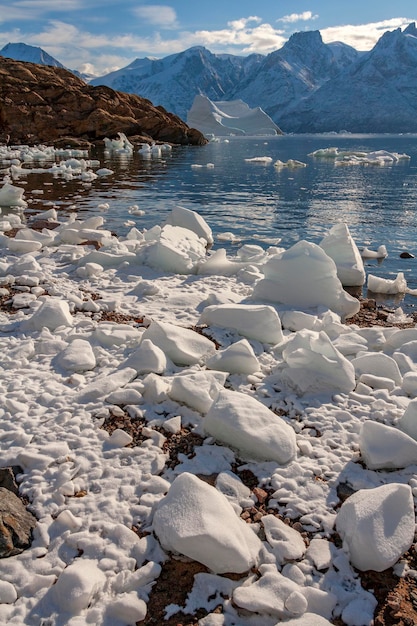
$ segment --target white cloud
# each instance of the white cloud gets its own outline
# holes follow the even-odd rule
[[[175,10],[172,7],[164,5],[149,5],[137,7],[133,10],[134,14],[138,17],[156,26],[165,27],[169,28],[175,26],[177,18]]]
[[[393,18],[393,19],[372,23],[357,25],[344,25],[327,28],[320,30],[323,41],[326,43],[337,41],[341,41],[361,51],[369,50],[374,47],[380,37],[387,31],[391,31],[399,28],[403,29],[417,19],[405,18]]]
[[[278,19],[277,22],[292,23],[294,23],[300,21],[307,21],[314,20],[318,18],[318,15],[313,15],[311,11],[305,11],[305,12],[297,14],[298,13],[293,13],[282,17],[282,18]]]

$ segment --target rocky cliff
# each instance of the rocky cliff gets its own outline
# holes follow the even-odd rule
[[[92,141],[114,136],[120,131],[130,137],[137,135],[158,141],[182,144],[202,145],[206,141],[200,132],[190,128],[178,117],[169,113],[162,107],[156,107],[149,101],[136,95],[118,92],[106,86],[91,86],[64,69],[22,62],[0,57],[0,139],[5,140],[9,135],[12,143],[24,142],[33,144],[38,143],[66,141],[70,138]]]

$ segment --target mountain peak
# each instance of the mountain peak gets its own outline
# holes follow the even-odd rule
[[[14,43],[8,42],[0,51],[0,56],[26,62],[30,62],[42,65],[64,68],[64,66],[40,47],[31,46],[21,42]]]
[[[416,24],[415,22],[411,22],[403,32],[405,35],[409,35],[417,37],[417,29]]]

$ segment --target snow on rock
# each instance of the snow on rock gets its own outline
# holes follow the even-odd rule
[[[23,330],[42,330],[42,328],[47,328],[51,330],[55,330],[61,326],[73,326],[73,318],[70,312],[69,306],[67,301],[50,298],[49,299],[45,299],[41,306],[37,309],[29,319],[23,321],[21,325]]]
[[[333,623],[320,615],[315,613],[307,612],[300,617],[299,617],[285,621],[288,626],[331,626]]]
[[[208,368],[237,374],[251,374],[260,370],[260,364],[250,344],[245,338],[234,343],[228,347],[222,350],[218,350],[213,356],[206,360],[206,365]]]
[[[281,322],[278,314],[272,306],[264,305],[232,304],[221,304],[219,305],[211,305],[205,308],[200,317],[199,323],[227,328],[232,328],[245,337],[265,343],[274,344],[280,343],[283,339]]]
[[[399,558],[409,549],[414,540],[415,522],[415,517],[412,493],[410,486],[396,483],[392,483],[371,489],[361,489],[347,499],[342,505],[336,519],[336,527],[343,540],[343,544],[349,555],[351,563],[358,569],[362,571],[371,570],[382,571],[394,565]]]
[[[177,552],[200,562],[216,573],[244,573],[256,564],[261,547],[261,542],[251,528],[237,516],[232,506],[223,494],[192,474],[185,472],[177,477],[172,483],[167,495],[157,504],[153,518],[153,529],[164,549]]]
[[[336,263],[338,277],[343,286],[362,286],[365,281],[365,272],[363,262],[358,248],[351,235],[347,224],[340,223],[333,226],[325,237],[321,241],[319,245]]]
[[[335,262],[318,245],[305,241],[299,241],[289,249],[279,254],[273,256],[263,265],[264,277],[254,287],[253,298],[257,300],[263,300],[275,302],[294,307],[309,309],[316,307],[325,307],[331,309],[343,317],[351,317],[359,311],[360,307],[359,301],[345,292],[337,275],[337,268]]]
[[[306,330],[296,332],[285,345],[282,354],[284,362],[279,367],[283,380],[290,386],[294,388],[301,394],[310,393],[332,392],[336,390],[347,393],[355,389],[355,374],[353,364],[336,349],[324,331],[319,332]]]
[[[244,393],[226,390],[221,390],[204,419],[204,430],[218,440],[238,449],[242,453],[251,458],[266,460],[274,460],[282,464],[289,463],[296,455],[296,443],[294,430],[281,418],[254,398]]]
[[[360,450],[365,463],[368,469],[393,469],[402,468],[412,464],[417,464],[417,441],[401,430],[387,425],[370,420],[363,422],[360,433]]]
[[[268,542],[271,546],[278,563],[282,564],[286,561],[292,561],[299,560],[304,556],[306,549],[304,541],[300,533],[289,526],[271,513],[262,517],[262,523],[264,527],[266,538]]]
[[[106,582],[106,577],[104,573],[98,566],[96,561],[84,558],[79,558],[65,568],[58,578],[53,588],[53,595],[55,603],[59,609],[61,611],[75,615],[88,607],[95,597],[103,588]]]
[[[191,210],[180,206],[176,206],[172,210],[167,219],[167,224],[174,226],[179,226],[187,229],[195,233],[199,237],[204,239],[209,244],[213,244],[213,239],[212,230],[202,216]]]
[[[180,327],[170,323],[153,321],[145,331],[142,336],[142,341],[148,339],[161,349],[172,362],[178,365],[192,365],[200,362],[205,358],[210,357],[215,351],[215,346],[213,342],[202,335],[189,329]]]

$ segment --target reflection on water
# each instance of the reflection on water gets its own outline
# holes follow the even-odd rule
[[[55,206],[63,213],[77,211],[82,218],[103,212],[107,227],[119,234],[127,232],[132,221],[140,229],[149,228],[163,221],[173,207],[178,204],[197,211],[208,221],[215,235],[230,230],[244,243],[255,243],[266,247],[281,238],[283,247],[288,247],[302,238],[318,243],[334,224],[342,221],[347,223],[358,246],[376,249],[383,243],[387,246],[389,256],[380,264],[371,259],[366,261],[366,271],[390,279],[402,270],[410,287],[417,288],[417,259],[400,259],[399,254],[406,249],[417,256],[417,136],[306,135],[259,138],[231,138],[229,142],[210,143],[203,147],[177,147],[160,158],[143,159],[136,151],[131,157],[115,155],[106,157],[101,149],[96,149],[89,157],[99,159],[102,166],[113,170],[115,174],[87,183],[76,180],[67,181],[42,174],[30,174],[14,183],[26,187],[26,199],[30,201],[28,212],[39,211]],[[411,160],[401,161],[393,166],[336,166],[332,160],[315,158],[308,155],[315,150],[331,146],[346,150],[382,150],[410,154]],[[307,167],[298,169],[280,168],[244,160],[264,156],[285,162],[292,158],[307,163]],[[138,208],[137,215],[128,210],[135,204]],[[227,247],[234,244],[222,241],[219,245]]]

